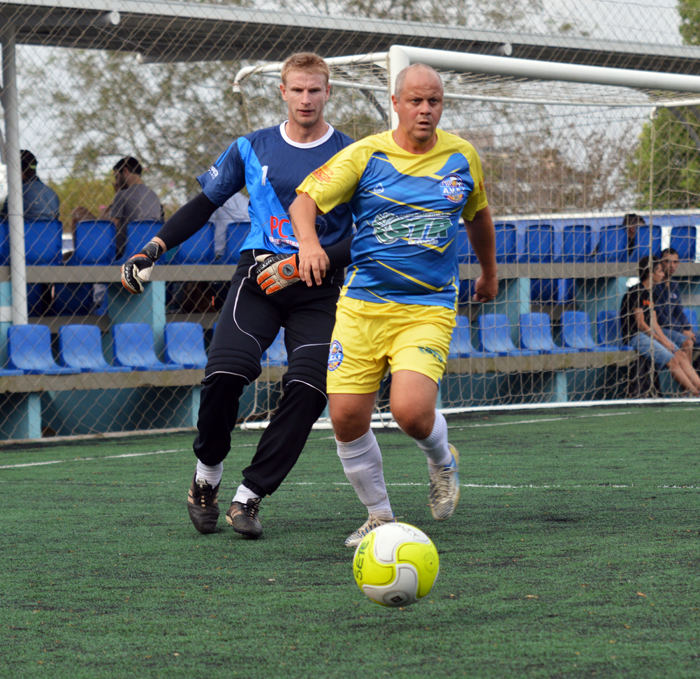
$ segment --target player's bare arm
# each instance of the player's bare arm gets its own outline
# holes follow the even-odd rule
[[[472,221],[465,221],[466,230],[470,241],[481,266],[481,274],[475,283],[474,301],[485,302],[493,300],[498,292],[497,266],[495,255],[495,230],[489,207],[486,207],[476,213]]]
[[[299,259],[298,268],[301,279],[310,287],[314,283],[320,285],[329,265],[329,260],[318,239],[315,221],[317,215],[321,213],[313,199],[307,193],[302,193],[294,200],[289,209],[293,230],[299,246]]]

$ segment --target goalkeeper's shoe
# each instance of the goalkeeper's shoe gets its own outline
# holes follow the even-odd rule
[[[259,263],[255,268],[254,272],[258,285],[269,295],[273,294],[293,284],[301,281],[300,275],[298,269],[298,255],[281,253],[276,255],[261,255],[256,258]]]
[[[367,521],[359,528],[348,536],[345,541],[345,546],[349,548],[356,548],[360,543],[364,537],[366,535],[376,528],[387,523],[392,523],[396,521],[395,517],[392,514],[392,518],[388,519],[381,518],[371,514],[370,513]]]
[[[238,502],[232,502],[227,512],[226,517],[227,523],[233,527],[234,531],[250,539],[258,539],[262,534],[263,530],[258,515],[261,498],[257,497],[248,500],[245,504]]]
[[[141,294],[144,290],[144,284],[149,281],[153,267],[156,262],[163,253],[163,248],[156,241],[151,241],[144,247],[142,251],[132,257],[122,265],[121,272],[121,280],[124,287],[132,294]]]
[[[452,444],[448,444],[452,457],[451,462],[436,470],[429,465],[430,484],[429,495],[429,504],[433,518],[439,521],[446,520],[452,516],[459,501],[460,492],[458,466],[459,462],[459,454],[457,450]]]
[[[196,481],[196,473],[189,490],[187,507],[190,518],[196,529],[201,533],[211,533],[215,532],[219,514],[218,499],[218,495],[220,484],[214,487],[203,480]]]

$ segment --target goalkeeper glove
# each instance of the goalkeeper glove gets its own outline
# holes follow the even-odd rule
[[[259,262],[254,271],[258,285],[269,295],[273,294],[301,280],[298,268],[298,255],[281,253],[276,255],[261,255],[255,258]]]
[[[144,247],[142,251],[132,257],[122,265],[121,272],[121,280],[124,287],[132,294],[141,294],[144,290],[144,284],[149,281],[152,271],[154,265],[164,251],[162,247],[156,241],[151,241]]]

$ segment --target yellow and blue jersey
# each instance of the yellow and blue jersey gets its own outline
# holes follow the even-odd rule
[[[352,245],[352,262],[343,292],[348,297],[373,302],[394,302],[455,308],[458,288],[457,233],[460,216],[471,222],[477,212],[487,206],[482,167],[478,155],[472,145],[456,136],[437,129],[437,144],[428,153],[418,155],[405,151],[395,143],[391,131],[368,137],[345,148],[308,176],[297,189],[297,193],[307,193],[324,214],[342,203],[349,203],[357,229]]]

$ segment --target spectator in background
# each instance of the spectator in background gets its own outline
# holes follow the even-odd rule
[[[629,289],[621,300],[620,317],[622,333],[625,343],[637,350],[638,354],[652,360],[659,369],[668,367],[674,380],[681,386],[684,392],[688,392],[697,398],[700,394],[700,377],[695,371],[686,353],[669,339],[659,325],[652,303],[651,291],[652,286],[661,284],[666,276],[659,260],[643,257],[639,263],[639,283]]]
[[[662,251],[660,263],[665,275],[665,280],[654,286],[653,293],[654,307],[661,327],[668,338],[687,353],[688,357],[692,361],[693,346],[698,344],[698,339],[693,331],[682,306],[680,289],[678,283],[672,279],[679,265],[679,257],[677,251],[671,247]]]
[[[629,213],[624,216],[622,226],[625,226],[627,231],[627,249],[629,258],[632,258],[636,244],[637,227],[646,225],[645,220],[640,216],[634,213]]]
[[[27,150],[20,150],[22,181],[23,203],[24,218],[25,222],[58,220],[59,216],[59,199],[55,191],[43,183],[39,178],[36,172],[38,162],[33,153]],[[8,214],[8,203],[7,198],[0,212],[0,217],[7,218]]]
[[[222,258],[225,253],[227,237],[227,226],[231,223],[250,222],[248,211],[249,199],[242,193],[240,192],[235,194],[225,202],[223,206],[217,209],[210,218],[215,227],[215,252],[217,258]]]
[[[118,161],[113,168],[115,196],[112,204],[104,213],[116,224],[116,238],[117,260],[124,255],[127,237],[127,226],[130,221],[149,220],[164,221],[164,210],[156,193],[151,188],[144,184],[141,178],[142,166],[136,158],[128,156]]]

